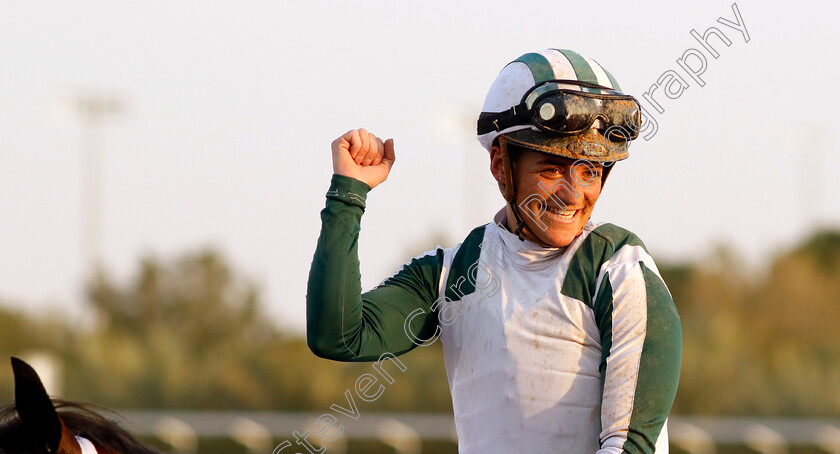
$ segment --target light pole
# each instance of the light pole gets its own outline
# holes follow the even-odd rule
[[[79,119],[82,126],[81,142],[82,154],[81,178],[83,207],[82,222],[82,245],[84,260],[84,271],[86,279],[94,276],[102,267],[102,164],[104,149],[103,125],[107,119],[116,116],[124,110],[125,106],[121,97],[110,93],[90,91],[82,92],[63,100],[60,104],[62,110],[71,116]]]
[[[803,227],[806,232],[822,226],[822,219],[820,211],[823,187],[821,173],[823,169],[822,151],[824,138],[824,134],[819,129],[812,125],[800,124],[793,127],[788,133],[788,139],[793,151],[799,174],[798,182],[797,203],[802,211],[803,220],[807,224]]]

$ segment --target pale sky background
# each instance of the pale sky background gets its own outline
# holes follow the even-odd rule
[[[82,318],[88,313],[80,299],[84,270],[81,124],[58,114],[57,103],[84,89],[118,94],[127,105],[124,113],[106,122],[102,182],[102,253],[108,269],[121,280],[135,272],[140,257],[151,254],[167,260],[210,245],[221,251],[237,270],[259,283],[271,317],[281,324],[303,331],[306,281],[331,173],[329,142],[350,128],[365,127],[384,138],[395,137],[397,160],[389,180],[370,194],[360,248],[364,286],[368,289],[436,238],[445,238],[449,246],[462,240],[472,227],[488,222],[503,202],[489,174],[487,154],[474,138],[474,122],[490,84],[503,66],[523,53],[549,47],[569,48],[598,61],[615,75],[624,90],[639,97],[667,70],[676,71],[690,85],[677,100],[654,94],[666,112],[653,114],[660,131],[650,140],[633,143],[630,158],[614,170],[592,218],[613,222],[639,234],[659,261],[704,258],[717,243],[727,243],[756,267],[812,230],[816,222],[840,227],[840,184],[834,176],[840,160],[840,130],[835,119],[838,105],[838,5],[831,2],[737,1],[750,40],[716,19],[735,20],[731,1],[685,2],[601,2],[583,7],[561,2],[426,1],[306,2],[115,2],[111,1],[33,2],[0,0],[0,301],[20,307],[66,311]],[[689,47],[703,51],[708,63],[702,88],[675,63]],[[710,38],[720,57],[714,60],[689,34],[717,26],[733,43],[728,47]]]

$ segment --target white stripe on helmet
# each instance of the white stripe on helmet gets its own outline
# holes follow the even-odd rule
[[[607,87],[613,88],[608,76],[605,71],[597,62],[586,57],[584,58],[590,66],[597,79],[599,85]]]
[[[554,79],[560,79],[577,80],[576,72],[568,58],[561,52],[555,49],[548,49],[537,52],[545,57],[551,65],[555,75]],[[581,91],[580,87],[576,85],[558,84],[557,89],[568,89],[577,91]]]

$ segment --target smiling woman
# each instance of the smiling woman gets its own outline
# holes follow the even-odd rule
[[[478,123],[478,139],[491,155],[490,170],[506,203],[491,221],[472,230],[462,243],[448,248],[439,247],[413,259],[371,291],[361,293],[357,244],[368,193],[387,179],[396,157],[393,139],[384,141],[364,129],[348,131],[332,143],[333,175],[321,215],[322,227],[310,273],[307,295],[307,335],[310,348],[318,356],[341,361],[374,361],[383,353],[401,354],[441,339],[455,414],[460,453],[529,452],[611,453],[667,451],[666,420],[676,393],[681,358],[681,327],[674,303],[642,241],[635,234],[612,224],[589,221],[611,165],[628,157],[627,146],[590,146],[621,141],[609,134],[612,126],[624,126],[627,118],[614,109],[636,103],[633,97],[620,92],[614,77],[594,61],[569,50],[549,49],[523,55],[504,68],[490,89]],[[538,118],[526,98],[537,86],[545,90],[539,95],[552,100],[551,122]]]

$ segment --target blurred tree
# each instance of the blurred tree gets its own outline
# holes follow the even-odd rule
[[[68,367],[68,395],[116,407],[142,407],[204,409],[241,408],[283,410],[327,410],[333,403],[345,401],[344,390],[353,389],[357,377],[374,371],[370,363],[338,363],[317,358],[308,349],[305,340],[284,336],[263,316],[258,291],[253,283],[235,274],[218,253],[203,250],[166,264],[150,257],[143,260],[137,274],[122,286],[105,275],[98,276],[89,287],[90,301],[96,313],[97,327],[80,340],[77,354]],[[377,401],[364,404],[364,411],[386,410],[449,411],[451,407],[440,345],[417,350],[401,358],[407,368]]]
[[[798,246],[777,256],[766,275],[748,279],[741,264],[733,254],[720,250],[701,265],[662,266],[662,273],[671,290],[680,311],[684,332],[684,348],[682,378],[674,412],[712,414],[840,416],[840,330],[835,329],[840,311],[840,232],[822,231],[813,234]]]
[[[46,349],[65,357],[66,397],[118,407],[210,409],[327,410],[333,402],[343,403],[345,390],[352,390],[358,376],[374,371],[369,363],[338,363],[314,357],[303,339],[284,335],[263,314],[258,287],[232,269],[218,252],[200,251],[168,262],[147,257],[127,281],[119,284],[103,273],[89,284],[90,303],[96,315],[94,329],[85,331],[54,314],[44,320],[0,306],[0,354],[6,357],[34,349]],[[840,416],[840,332],[835,325],[840,316],[840,231],[819,231],[774,258],[764,274],[752,273],[730,249],[720,247],[698,262],[660,263],[659,268],[680,310],[684,335],[683,374],[674,410],[675,414],[781,415]],[[408,369],[395,375],[395,380],[375,402],[357,402],[361,411],[452,411],[440,344],[414,350],[400,359]],[[0,398],[11,398],[11,374],[8,367],[0,367]],[[418,244],[406,256],[435,246]]]
[[[828,275],[834,273],[840,265],[840,231],[824,230],[813,234],[797,247],[792,253],[794,255],[804,255],[810,257],[813,262],[820,267],[821,270]]]
[[[236,276],[220,255],[210,250],[187,255],[171,264],[164,264],[152,258],[144,259],[136,275],[122,288],[103,275],[97,276],[89,287],[90,302],[97,314],[97,329],[84,339],[80,347],[80,359],[74,385],[69,388],[94,400],[113,405],[212,408],[239,406],[258,406],[267,401],[267,391],[250,367],[269,344],[279,340],[279,335],[260,310],[257,287],[245,278]]]
[[[767,277],[754,293],[755,309],[752,314],[752,325],[758,350],[762,353],[765,387],[776,403],[771,412],[787,414],[840,415],[840,330],[836,329],[840,316],[840,232],[820,231],[812,235],[791,251],[781,255],[775,260]]]

